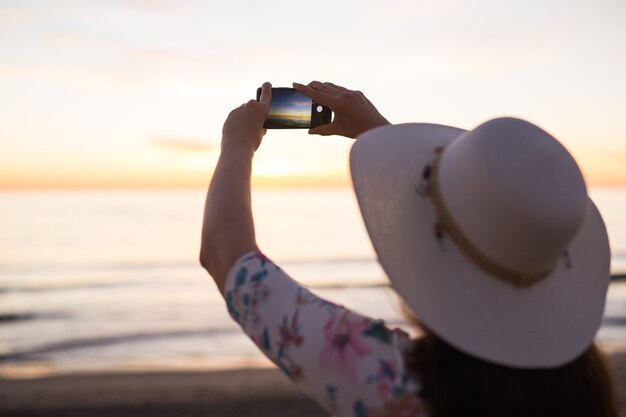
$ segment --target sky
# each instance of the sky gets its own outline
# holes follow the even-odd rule
[[[277,89],[272,92],[272,98],[270,108],[270,114],[298,115],[311,117],[312,103],[311,99],[300,93],[293,90],[283,90]]]
[[[0,1],[0,188],[131,187],[184,187],[207,186],[218,156],[222,125],[230,110],[255,97],[256,89],[266,80],[277,86],[290,86],[292,82],[327,81],[362,91],[392,123],[433,122],[470,129],[495,116],[517,116],[537,124],[561,140],[577,160],[591,185],[626,185],[626,24],[626,4],[623,0],[569,1],[527,0],[522,2],[434,0],[264,1],[213,0],[209,1],[108,0]],[[254,180],[256,185],[348,185],[348,155],[352,140],[340,137],[309,136],[305,131],[269,131],[254,159]]]

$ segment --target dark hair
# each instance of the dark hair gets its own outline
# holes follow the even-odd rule
[[[556,369],[519,369],[493,364],[473,357],[459,351],[426,329],[425,335],[417,340],[408,360],[410,367],[422,384],[421,396],[431,408],[431,417],[451,417],[470,416],[493,417],[578,417],[618,417],[613,387],[607,364],[602,354],[594,343],[582,355],[572,362]]]

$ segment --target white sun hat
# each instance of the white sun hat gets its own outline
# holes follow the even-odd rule
[[[435,124],[408,124],[383,126],[360,135],[351,150],[350,163],[353,185],[366,227],[380,262],[396,291],[425,325],[442,339],[463,352],[492,363],[521,368],[554,368],[572,361],[589,347],[601,323],[610,276],[610,253],[607,233],[600,214],[588,195],[582,175],[574,159],[556,139],[533,124],[515,118],[499,118],[487,122],[470,131]]]

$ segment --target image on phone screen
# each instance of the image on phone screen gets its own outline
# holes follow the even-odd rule
[[[265,122],[264,127],[270,129],[290,129],[309,128],[330,122],[332,113],[328,107],[317,104],[310,98],[292,88],[272,88],[272,95],[269,114]],[[260,95],[260,88],[257,92],[257,100]]]

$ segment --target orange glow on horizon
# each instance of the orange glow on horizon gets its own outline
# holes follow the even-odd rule
[[[626,186],[626,151],[617,150],[612,152],[592,149],[584,147],[572,149],[572,153],[577,161],[589,186]]]
[[[87,172],[80,174],[75,172],[47,173],[27,175],[8,175],[0,173],[0,190],[67,189],[75,189],[142,188],[186,188],[207,187],[211,179],[211,172],[205,172],[156,170],[140,172],[107,172],[101,173]],[[257,187],[345,187],[350,186],[351,182],[347,169],[343,172],[304,175],[287,173],[266,175],[256,173],[252,178],[252,186]],[[604,159],[599,160],[586,157],[583,172],[589,186],[626,186],[626,167],[618,164],[610,164]]]
[[[219,156],[218,148],[196,149],[189,143],[182,145],[177,142],[175,147],[170,143],[168,148],[162,145],[145,147],[117,154],[98,154],[102,159],[74,160],[70,158],[34,156],[26,163],[19,159],[13,160],[0,156],[0,190],[39,189],[133,188],[207,188],[211,178],[213,168]],[[351,186],[347,161],[350,142],[340,143],[339,147],[330,149],[326,148],[312,149],[303,144],[302,152],[282,148],[283,144],[268,141],[267,148],[258,152],[253,164],[253,187],[332,187]],[[571,150],[583,172],[586,180],[590,186],[626,186],[626,152],[618,150],[614,152],[574,146]]]
[[[89,189],[129,189],[152,188],[157,189],[161,188],[165,189],[170,188],[204,188],[208,187],[210,181],[210,177],[204,180],[196,179],[178,179],[167,181],[141,181],[137,180],[133,181],[72,181],[49,183],[34,182],[8,183],[0,182],[0,191],[26,190]],[[263,188],[285,188],[300,187],[304,188],[315,187],[349,187],[351,183],[348,177],[317,177],[295,176],[282,178],[259,176],[252,177],[252,186]]]
[[[74,171],[39,173],[27,173],[23,172],[7,175],[2,173],[0,168],[0,190],[67,189],[78,189],[143,188],[202,188],[207,187],[211,179],[211,172],[207,170],[203,171],[174,170],[128,171],[85,172],[81,173]],[[347,170],[343,172],[314,174],[291,174],[287,172],[281,174],[255,173],[252,178],[252,186],[257,187],[327,187],[350,186],[350,180]]]

